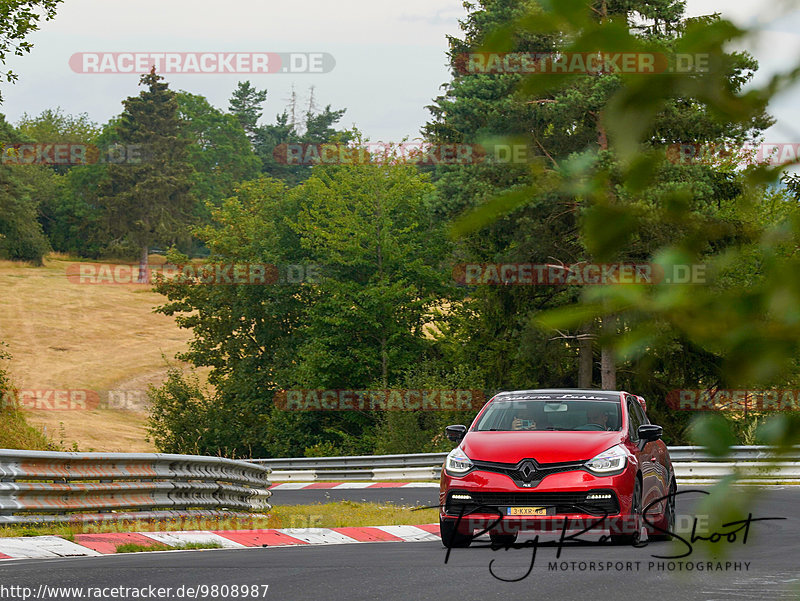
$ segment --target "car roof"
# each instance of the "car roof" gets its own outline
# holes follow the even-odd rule
[[[527,390],[506,391],[498,393],[494,398],[501,398],[509,400],[527,400],[535,396],[539,395],[557,399],[562,398],[565,400],[619,400],[624,392],[592,389],[533,389]]]

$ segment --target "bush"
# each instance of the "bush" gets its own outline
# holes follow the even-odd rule
[[[150,387],[148,394],[151,406],[148,424],[148,433],[159,452],[204,454],[207,445],[209,416],[209,402],[202,392],[197,376],[193,373],[186,377],[179,368],[169,368],[166,382],[160,387]]]
[[[17,406],[15,401],[17,391],[12,385],[6,372],[0,368],[0,448],[11,449],[44,450],[56,450],[54,446],[43,433],[27,423],[22,412]],[[9,355],[0,349],[0,359],[8,359]]]
[[[478,410],[464,411],[429,411],[417,410],[404,412],[388,411],[383,414],[376,428],[375,435],[376,442],[374,450],[375,454],[399,454],[449,451],[455,445],[444,436],[444,429],[447,425],[458,424],[470,425]],[[480,390],[484,388],[481,377],[476,370],[460,365],[450,368],[439,367],[432,363],[428,363],[412,368],[405,373],[403,388],[418,390],[461,389]]]

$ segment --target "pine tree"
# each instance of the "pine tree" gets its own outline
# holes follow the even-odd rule
[[[677,93],[649,114],[634,103],[621,108],[611,102],[624,85],[620,76],[613,73],[527,76],[517,73],[464,73],[464,54],[489,51],[529,53],[596,51],[582,39],[583,33],[615,29],[617,49],[660,51],[667,56],[679,50],[684,32],[701,21],[713,33],[719,17],[685,20],[682,1],[673,0],[573,3],[563,14],[585,10],[573,23],[545,11],[539,3],[510,0],[486,0],[473,6],[462,26],[464,37],[450,39],[450,60],[454,77],[431,108],[433,118],[423,131],[433,143],[490,144],[497,140],[526,144],[530,165],[494,164],[441,168],[438,173],[439,213],[446,218],[459,218],[455,229],[463,234],[459,254],[472,261],[554,263],[648,261],[654,251],[700,225],[693,222],[665,222],[662,217],[672,198],[680,196],[711,231],[730,231],[731,223],[716,230],[711,227],[715,214],[741,192],[733,175],[714,166],[676,165],[663,161],[654,169],[653,184],[639,189],[622,175],[621,161],[607,140],[627,141],[625,126],[646,142],[636,150],[647,157],[673,143],[703,141],[734,146],[752,138],[772,123],[763,110],[755,110],[744,118],[719,117],[707,105],[715,99],[703,96],[699,85],[684,94]],[[609,340],[618,337],[612,317],[586,323],[556,340],[547,339],[534,324],[534,317],[543,310],[575,304],[579,293],[574,288],[483,286],[472,292],[466,304],[479,318],[464,319],[471,359],[487,366],[489,386],[575,385],[575,373],[583,373],[580,384],[586,385],[587,336],[601,338],[604,388],[614,386],[615,374]],[[758,66],[747,53],[719,54],[723,72],[716,84],[728,93],[738,93]],[[696,370],[715,369],[706,352],[678,344],[677,358],[699,353]],[[674,83],[674,77],[644,76],[641,95]],[[609,133],[606,128],[609,114],[626,124]],[[604,183],[596,194],[591,177]],[[646,131],[638,132],[639,123],[649,124]]]
[[[267,96],[267,90],[259,90],[251,85],[249,81],[239,82],[237,88],[233,93],[229,103],[229,112],[236,116],[251,142],[255,141],[257,134],[258,122],[261,117],[263,112],[261,106],[266,100]]]
[[[297,123],[298,99],[293,86],[287,109],[277,116],[275,123],[256,128],[253,141],[255,153],[261,158],[263,173],[292,185],[302,182],[311,175],[311,164],[287,165],[285,147],[283,153],[278,149],[281,145],[298,144],[311,144],[315,145],[333,142],[345,144],[351,139],[351,132],[339,130],[334,127],[342,118],[347,109],[333,110],[329,104],[320,112],[316,107],[313,86],[310,91],[308,106],[302,123]]]
[[[193,170],[187,158],[189,139],[182,134],[183,125],[179,117],[177,97],[153,68],[150,73],[141,77],[140,84],[146,88],[137,96],[130,97],[123,102],[125,108],[117,125],[117,136],[127,160],[118,164],[110,164],[100,200],[114,242],[121,248],[135,247],[141,249],[141,265],[147,264],[149,248],[155,244],[171,245],[186,241],[195,201],[191,188]],[[140,277],[146,276],[146,270],[141,269]]]

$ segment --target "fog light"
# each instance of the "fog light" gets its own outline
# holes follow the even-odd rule
[[[589,494],[586,496],[586,500],[592,500],[611,499],[613,495],[609,494]]]
[[[467,494],[452,494],[451,497],[452,500],[472,500],[472,499],[471,495]]]

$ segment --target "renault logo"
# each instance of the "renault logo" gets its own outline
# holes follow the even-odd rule
[[[518,470],[522,476],[523,481],[528,482],[534,479],[537,471],[536,469],[536,465],[533,461],[529,460],[523,461]]]

